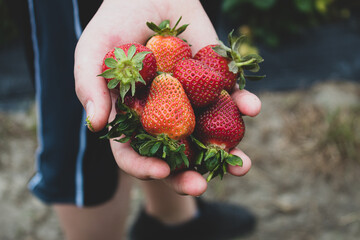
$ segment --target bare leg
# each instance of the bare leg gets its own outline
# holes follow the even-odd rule
[[[172,225],[179,224],[185,222],[189,220],[195,216],[197,212],[197,208],[196,203],[194,198],[190,196],[184,196],[180,195],[170,188],[165,184],[161,181],[153,180],[155,181],[142,181],[141,183],[145,196],[145,211],[150,215],[158,219],[164,223]]]
[[[131,178],[122,172],[119,173],[119,183],[118,188],[113,198],[109,201],[100,206],[83,208],[79,208],[73,205],[55,205],[54,208],[58,216],[67,240],[90,240],[107,239],[111,240],[114,239],[118,240],[124,238],[124,228],[128,214],[129,198],[129,192],[131,188]]]

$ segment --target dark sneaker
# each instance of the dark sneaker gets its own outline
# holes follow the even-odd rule
[[[242,207],[226,203],[205,201],[201,198],[197,198],[197,202],[199,210],[199,216],[183,224],[174,226],[169,226],[164,224],[147,214],[142,210],[130,230],[129,234],[130,240],[195,240],[225,240],[246,235],[252,232],[256,225],[256,218],[250,211]]]

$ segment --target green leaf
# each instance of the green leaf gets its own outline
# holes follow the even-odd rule
[[[189,162],[188,157],[184,154],[186,153],[182,152],[180,154],[182,161],[185,165],[187,167],[189,167]]]
[[[218,165],[219,167],[219,163],[217,158],[210,158],[212,159],[207,159],[209,160],[205,162],[205,165],[206,167],[209,171],[213,171]]]
[[[151,22],[147,22],[146,24],[149,28],[155,32],[161,32],[162,29],[158,27],[155,23]]]
[[[137,137],[135,138],[142,140],[148,139],[152,140],[156,139],[152,136],[147,134],[139,134],[135,136]]]
[[[121,84],[120,87],[120,95],[123,102],[124,100],[124,98],[126,94],[129,90],[130,88],[130,84]]]
[[[175,151],[176,153],[180,152],[184,152],[185,150],[185,144],[181,144]]]
[[[163,148],[162,158],[165,159],[167,155],[168,149],[166,145],[164,145]]]
[[[221,56],[226,58],[228,57],[226,49],[225,49],[219,45],[217,45],[211,48],[215,51],[215,52]]]
[[[135,45],[131,45],[128,50],[127,55],[128,59],[134,58],[133,57],[135,54],[136,50],[136,46]]]
[[[134,96],[135,94],[136,87],[135,86],[135,81],[131,81],[131,95]]]
[[[117,108],[118,106],[119,110],[126,112],[130,112],[130,111],[129,107],[122,103],[120,99],[118,99],[117,104]]]
[[[205,152],[201,151],[196,155],[195,160],[195,164],[197,165],[201,165],[202,161],[203,161],[204,153]]]
[[[151,155],[155,155],[157,151],[158,151],[162,144],[161,142],[157,142],[151,147],[150,151]]]
[[[101,76],[107,79],[115,78],[116,77],[114,69],[108,69],[106,70],[102,73],[97,76]]]
[[[112,80],[108,82],[107,86],[109,89],[113,89],[118,85],[120,81],[117,79],[116,78],[112,79]]]
[[[190,24],[187,24],[183,25],[177,29],[176,36],[177,36],[184,32],[188,26]]]
[[[232,46],[232,50],[238,53],[240,53],[240,48],[243,43],[247,41],[247,39],[246,35],[241,35],[240,37],[236,38],[236,39]]]
[[[145,59],[146,55],[152,53],[148,51],[144,51],[142,52],[137,53],[135,56],[133,56],[132,60],[133,58],[133,62],[143,65],[143,60]]]
[[[170,157],[170,159],[174,159],[175,161],[175,165],[177,166],[181,166],[183,163],[182,159],[180,154],[174,154],[174,155]]]
[[[255,60],[256,58],[256,63],[260,63],[264,61],[264,60],[260,55],[256,54],[249,54],[247,55],[242,58],[243,61],[247,61],[254,58]]]
[[[226,151],[222,150],[218,151],[220,152],[220,162],[223,162],[225,158],[226,159],[228,157],[228,153]]]
[[[199,147],[206,150],[207,148],[204,144],[197,139],[191,135],[190,136],[192,141]]]
[[[180,22],[182,18],[182,16],[180,16],[180,17],[177,21],[173,28],[172,27],[172,31],[173,29],[174,31]]]
[[[116,115],[115,119],[109,124],[112,126],[116,125],[123,122],[128,119],[128,115],[126,114],[116,114]]]
[[[132,138],[128,136],[129,137],[125,137],[118,139],[114,140],[121,143],[126,143],[127,142]]]
[[[127,57],[123,49],[119,48],[115,48],[114,52],[115,56],[117,59],[118,60],[123,60],[127,59]]]
[[[242,67],[246,70],[248,70],[252,72],[258,72],[260,70],[260,66],[256,63],[252,64],[247,65],[249,66],[244,66]]]
[[[110,68],[117,68],[115,67],[119,64],[118,63],[115,59],[111,58],[106,58],[105,61],[104,60],[106,66]]]
[[[227,172],[226,164],[222,164],[222,171],[225,175]]]
[[[140,155],[145,156],[152,156],[151,153],[151,148],[153,147],[154,143],[153,141],[148,141],[150,142],[147,142],[143,144],[139,147],[139,151]]]
[[[244,89],[246,84],[246,80],[242,72],[240,75],[239,85],[239,89],[241,90]]]
[[[251,75],[244,75],[245,78],[252,81],[257,81],[262,79],[266,77],[266,75],[259,76]]]
[[[145,86],[146,84],[146,83],[140,74],[139,76],[136,81],[136,82],[140,82],[144,84]]]
[[[229,70],[230,71],[235,74],[238,73],[239,69],[235,62],[236,61],[232,61],[228,64]]]
[[[210,173],[207,178],[207,182],[208,182],[212,179],[216,177],[219,173],[218,168],[219,170],[220,165],[218,165],[211,171],[210,172]]]
[[[242,166],[243,162],[241,158],[235,155],[230,154],[228,158],[226,158],[225,162],[226,160],[226,164],[227,162],[229,165],[236,166]]]
[[[161,22],[158,27],[161,29],[168,28],[170,27],[170,20],[165,20]]]
[[[205,161],[206,161],[211,158],[215,156],[217,154],[217,150],[213,148],[209,149],[208,150],[205,154],[204,162]]]
[[[229,45],[230,43],[230,47],[234,46],[233,45],[233,35],[234,29],[232,29],[228,35],[228,40],[227,38]]]

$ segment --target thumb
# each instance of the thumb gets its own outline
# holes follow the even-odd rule
[[[75,88],[77,96],[85,109],[87,114],[88,126],[91,131],[99,131],[105,127],[107,123],[111,109],[111,98],[106,82],[102,77],[96,76],[101,73],[101,66],[102,62],[98,60],[103,58],[99,56],[90,56],[81,44],[78,44],[75,53],[75,64],[74,68],[75,84]]]

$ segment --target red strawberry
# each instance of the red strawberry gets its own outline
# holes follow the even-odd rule
[[[112,121],[107,125],[110,129],[106,135],[102,136],[102,138],[112,139],[117,138],[124,136],[119,140],[115,141],[126,142],[132,138],[137,134],[142,133],[142,128],[140,120],[147,99],[148,93],[147,89],[139,89],[141,90],[136,92],[135,97],[128,94],[125,97],[123,104],[119,98],[116,105],[116,109],[117,113],[113,121]]]
[[[195,116],[189,100],[180,82],[169,74],[161,74],[155,78],[151,85],[148,99],[144,109],[141,121],[145,131],[153,135],[165,134],[172,139],[177,140],[187,137],[192,133],[195,127]]]
[[[240,48],[246,37],[241,35],[239,38],[234,38],[232,35],[233,31],[230,33],[228,38],[230,47],[225,46],[220,40],[220,45],[208,45],[201,49],[195,54],[194,59],[200,60],[202,62],[220,73],[224,78],[226,83],[224,89],[230,93],[238,80],[240,89],[243,89],[245,86],[246,79],[253,80],[261,80],[264,76],[245,75],[243,70],[248,70],[254,72],[258,72],[260,68],[259,65],[263,60],[263,58],[256,54],[250,54],[243,56],[240,52]]]
[[[219,73],[222,77],[224,81],[224,89],[229,92],[232,90],[236,83],[238,78],[238,73],[234,73],[229,70],[229,66],[228,65],[231,61],[231,59],[226,57],[221,56],[213,50],[213,46],[214,47],[218,45],[208,45],[199,50],[195,55],[194,58],[195,59],[200,61],[211,68]]]
[[[203,154],[203,159],[198,160],[210,173],[208,180],[219,174],[222,177],[225,172],[226,174],[226,163],[233,165],[242,165],[242,160],[238,157],[228,153],[229,149],[234,148],[243,138],[245,131],[245,126],[240,112],[228,93],[224,89],[218,99],[218,100],[197,116],[196,137],[202,142],[198,145],[205,151]]]
[[[120,84],[120,95],[123,100],[127,92],[131,89],[132,96],[135,92],[135,88],[140,88],[145,85],[149,85],[156,75],[157,70],[156,59],[151,50],[140,44],[134,43],[128,43],[114,48],[105,55],[102,66],[103,72],[100,76],[102,76],[107,80],[109,89],[112,89],[116,87]]]
[[[222,149],[228,150],[234,147],[240,142],[244,135],[245,131],[245,127],[240,111],[227,92],[223,90],[220,96],[216,102],[204,111],[197,117],[197,121],[196,134],[201,141],[207,145],[213,145],[217,146]]]
[[[184,152],[186,148],[177,141],[187,137],[194,131],[195,125],[195,116],[189,100],[180,82],[169,74],[163,73],[156,77],[151,84],[149,95],[142,114],[141,121],[144,130],[151,135],[143,134],[136,135],[138,141],[133,144],[134,149],[144,156],[155,156],[160,157],[166,160],[172,170],[184,164],[188,166],[189,162]]]
[[[186,59],[178,62],[175,67],[173,73],[174,77],[178,79],[182,84],[189,99],[194,107],[204,107],[215,101],[218,97],[223,88],[224,81],[222,77],[216,72],[200,62],[196,60],[192,59]]]
[[[174,67],[177,62],[182,59],[192,58],[192,52],[190,47],[188,43],[181,39],[177,37],[180,34],[185,30],[188,25],[184,25],[176,29],[176,28],[182,18],[180,18],[174,27],[170,29],[170,24],[169,20],[164,20],[158,27],[155,23],[147,22],[147,26],[151,29],[157,33],[150,38],[145,46],[152,50],[155,55],[158,67],[158,71],[163,72],[172,73]]]
[[[145,89],[139,89],[136,94],[135,96],[130,96],[132,95],[127,94],[124,99],[124,104],[130,108],[132,110],[136,112],[139,117],[141,117],[142,114],[146,103],[149,92],[147,88]]]

